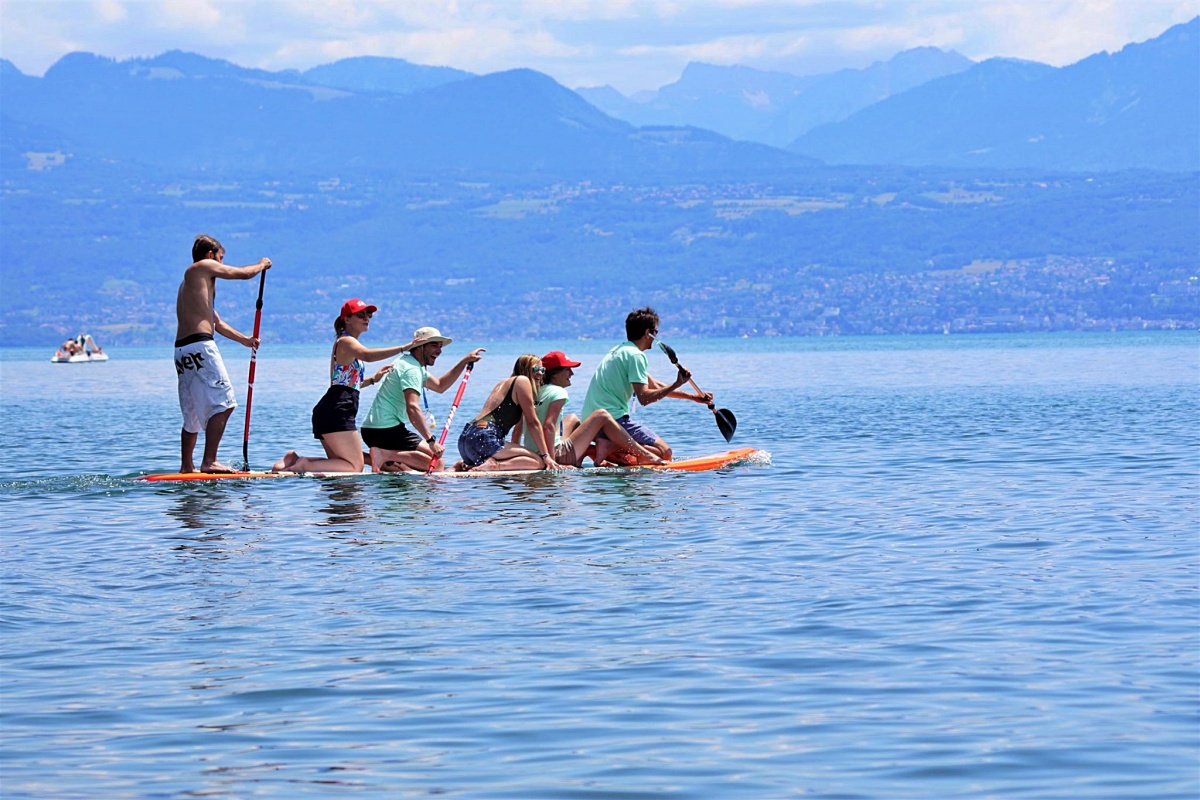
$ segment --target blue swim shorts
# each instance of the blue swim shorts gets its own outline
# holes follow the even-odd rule
[[[655,433],[646,426],[635,421],[628,415],[623,415],[615,420],[624,430],[626,430],[634,441],[644,446],[649,446],[654,444],[658,437]],[[597,435],[597,439],[603,438],[607,439],[602,429]]]

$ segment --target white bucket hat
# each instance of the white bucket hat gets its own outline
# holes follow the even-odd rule
[[[427,340],[422,343],[434,343],[451,344],[452,338],[443,336],[437,328],[427,326],[419,328],[413,333],[413,340]]]

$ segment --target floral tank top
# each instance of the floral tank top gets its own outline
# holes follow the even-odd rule
[[[334,350],[331,356],[331,367],[330,378],[331,386],[345,386],[357,390],[365,378],[365,363],[359,359],[355,359],[350,365],[342,365],[337,362],[336,355],[336,340]],[[338,340],[342,337],[350,334],[340,334]]]

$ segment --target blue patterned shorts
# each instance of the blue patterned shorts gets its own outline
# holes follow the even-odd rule
[[[458,440],[458,447],[460,455],[465,465],[469,468],[473,468],[477,466],[500,450],[504,444],[504,435],[499,426],[493,422],[488,422],[482,428],[478,422],[473,421],[466,424]]]

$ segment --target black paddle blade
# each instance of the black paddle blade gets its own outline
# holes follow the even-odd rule
[[[675,351],[668,345],[660,340],[657,342],[659,346],[667,356],[670,361],[673,365],[678,365],[678,360]]]
[[[727,409],[714,409],[714,414],[719,430],[727,442],[731,441],[736,429],[737,421],[732,412]]]

